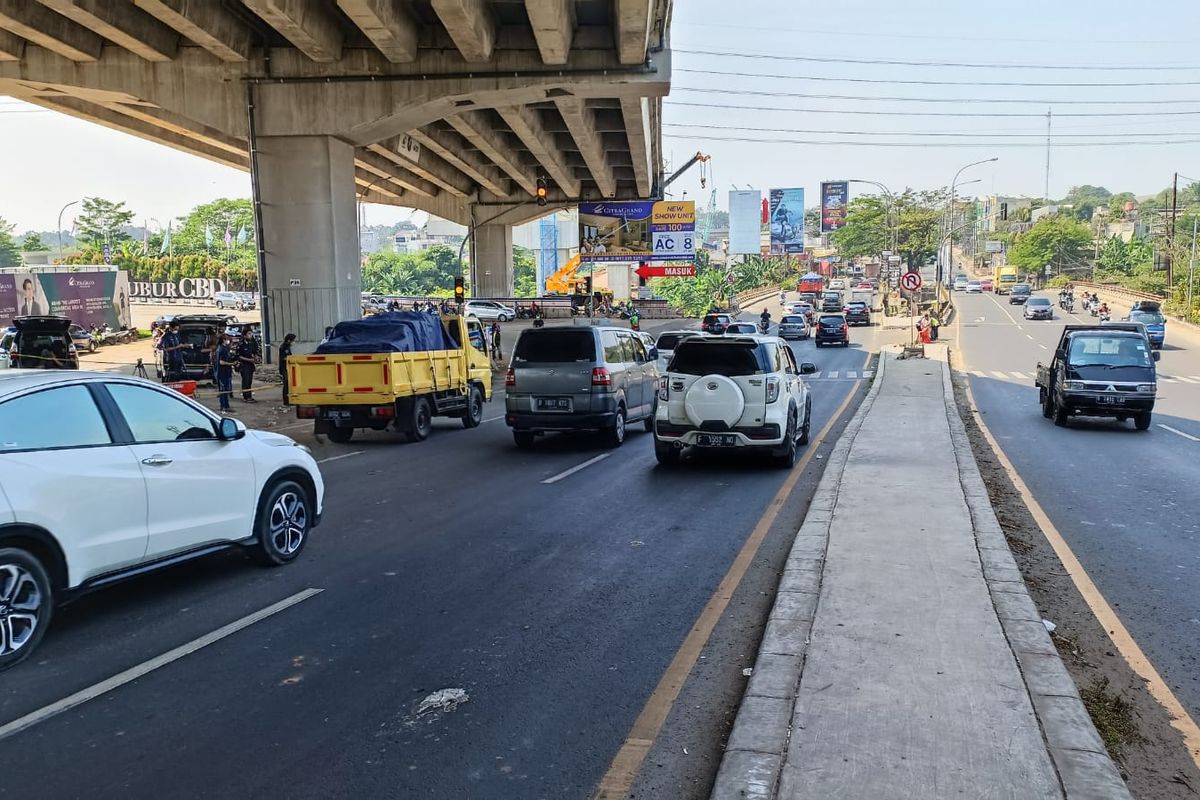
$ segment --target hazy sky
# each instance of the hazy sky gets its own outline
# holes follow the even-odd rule
[[[804,186],[812,205],[821,180],[859,178],[881,181],[896,190],[947,185],[960,165],[998,155],[1000,162],[971,169],[960,180],[981,179],[965,192],[1040,195],[1044,189],[1046,109],[1054,110],[1050,194],[1061,197],[1071,185],[1090,183],[1146,195],[1167,185],[1173,171],[1200,177],[1200,53],[1195,52],[1200,1],[1160,0],[1151,7],[1110,0],[990,3],[871,0],[813,5],[773,0],[733,3],[710,0],[676,1],[671,42],[675,51],[672,96],[666,100],[664,153],[678,165],[699,149],[711,155],[713,181],[702,191],[696,169],[673,185],[672,192],[704,203],[715,186],[721,208],[731,187]],[[249,178],[244,173],[93,125],[0,97],[0,216],[25,229],[53,230],[62,204],[88,194],[123,200],[143,219],[165,221],[217,196],[249,196]],[[400,209],[372,205],[367,222],[392,222],[408,214]],[[938,66],[835,62],[822,60],[943,62]],[[1176,84],[1147,86],[1037,86],[1045,84]],[[1147,112],[1145,116],[1067,116],[1067,114]],[[961,116],[957,114],[1027,114],[1032,116]],[[711,53],[754,54],[762,59]]]

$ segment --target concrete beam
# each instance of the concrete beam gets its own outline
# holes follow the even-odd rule
[[[643,197],[650,197],[654,169],[651,161],[652,133],[650,118],[650,101],[645,98],[621,98],[620,101],[638,193]]]
[[[149,61],[169,61],[176,55],[179,42],[179,34],[148,14],[117,0],[38,0],[44,5],[114,43]]]
[[[406,192],[403,188],[390,182],[388,178],[376,174],[361,167],[355,166],[355,183],[362,190],[355,193],[360,199],[370,202],[378,202],[378,200],[367,200],[373,196],[377,195],[387,198],[388,202],[401,199]]]
[[[257,14],[309,58],[318,62],[335,62],[340,59],[342,51],[342,35],[337,18],[326,0],[243,0],[244,4]]]
[[[131,0],[136,6],[223,61],[240,62],[249,60],[251,47],[251,30],[218,3],[207,0]]]
[[[513,157],[512,148],[504,142],[481,112],[471,111],[447,117],[446,121],[465,138],[531,195],[536,192],[536,182],[533,175]]]
[[[567,197],[580,197],[581,182],[574,176],[563,155],[554,144],[554,136],[546,130],[537,112],[526,106],[509,106],[496,109],[500,116],[538,161]]]
[[[438,16],[465,60],[474,63],[490,61],[495,41],[496,24],[487,0],[432,0],[432,8]]]
[[[555,103],[590,172],[603,198],[614,198],[616,191],[616,182],[600,136],[596,131],[595,113],[586,107],[583,100],[576,98],[556,98]]]
[[[246,140],[230,136],[210,127],[165,110],[147,105],[94,101],[99,105],[137,120],[151,124],[169,132],[194,140],[210,147],[224,150],[236,156],[244,157],[249,149]]]
[[[366,170],[389,180],[417,194],[432,197],[439,193],[439,187],[403,168],[391,161],[375,153],[361,151],[356,154],[355,159],[356,164]]]
[[[101,37],[44,6],[31,0],[0,0],[0,27],[63,57],[75,62],[90,62],[99,59],[103,45]]]
[[[22,58],[25,48],[25,40],[20,37],[0,28],[0,61],[18,61]]]
[[[469,178],[487,190],[499,196],[506,196],[508,192],[508,181],[495,166],[476,158],[457,142],[452,140],[450,135],[431,129],[414,129],[408,133],[414,139],[456,168]]]
[[[525,0],[526,11],[543,60],[546,64],[561,65],[566,64],[574,36],[576,20],[574,0]]]
[[[394,63],[412,61],[417,57],[418,27],[401,5],[400,0],[337,0],[339,7],[388,60]]]
[[[456,170],[435,154],[422,148],[419,159],[415,160],[405,157],[394,142],[368,145],[366,149],[386,159],[460,198],[466,198],[473,192],[474,187],[469,178]]]
[[[614,0],[614,19],[615,37],[621,63],[630,65],[643,63],[646,59],[656,0]]]

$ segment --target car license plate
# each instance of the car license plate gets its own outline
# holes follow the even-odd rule
[[[346,410],[324,409],[324,415],[326,419],[349,419],[351,415],[350,411]]]
[[[1109,405],[1121,405],[1125,403],[1125,397],[1114,395],[1101,395],[1098,399],[1100,404]]]
[[[571,399],[566,397],[538,397],[536,400],[536,409],[539,411],[571,411],[572,405]]]
[[[720,434],[697,434],[696,444],[703,447],[732,447],[736,445],[737,439],[736,435]]]

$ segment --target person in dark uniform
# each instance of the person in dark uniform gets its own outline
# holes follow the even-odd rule
[[[288,390],[289,390],[288,381],[287,361],[291,357],[293,344],[297,337],[295,333],[287,333],[283,341],[279,346],[278,353],[278,364],[282,382],[282,401],[284,405],[289,405]]]
[[[173,321],[169,326],[167,331],[160,340],[159,347],[163,355],[163,362],[164,380],[168,382],[179,380],[183,369],[183,350],[184,346],[179,335],[179,324]]]
[[[241,376],[242,401],[252,403],[257,402],[253,396],[252,387],[256,364],[259,359],[259,352],[258,345],[254,340],[252,330],[248,327],[243,329],[242,336],[236,348],[236,354],[238,362],[238,369]]]
[[[224,413],[233,413],[230,403],[234,367],[238,365],[238,359],[227,334],[222,334],[219,338],[219,343],[216,348],[214,357],[215,379],[217,385],[220,411]]]

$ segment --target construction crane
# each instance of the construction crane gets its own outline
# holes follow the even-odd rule
[[[685,164],[673,173],[662,182],[659,188],[660,197],[666,188],[694,165],[698,163],[703,165],[710,161],[710,156],[698,151],[695,155],[690,158]],[[707,173],[702,165],[701,178],[701,188],[705,188],[707,181]]]
[[[716,210],[717,192],[715,187],[711,193],[705,212],[703,219],[700,224],[699,239],[701,243],[707,242],[711,233],[712,223]]]

